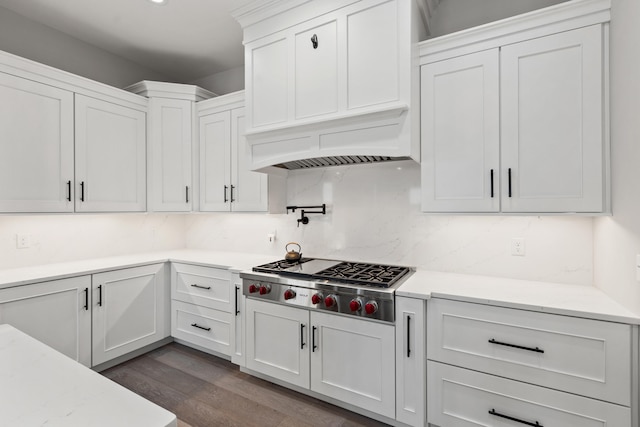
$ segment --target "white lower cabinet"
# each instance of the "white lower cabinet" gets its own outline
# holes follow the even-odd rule
[[[405,424],[417,427],[423,427],[426,422],[426,356],[425,337],[426,333],[425,322],[426,300],[396,296],[396,324],[395,328],[396,374],[396,420]]]
[[[246,302],[246,367],[252,370],[361,408],[391,418],[395,416],[394,326],[317,312],[260,301],[248,298]]]
[[[0,324],[9,324],[58,351],[86,366],[91,366],[91,276],[81,276],[72,278],[9,288],[0,290]]]
[[[428,409],[430,425],[443,427],[508,426],[525,425],[545,427],[555,426],[570,427],[616,427],[631,426],[631,412],[630,408],[499,377],[440,363],[428,361]]]
[[[172,263],[171,268],[171,335],[187,344],[193,344],[199,347],[227,356],[235,355],[237,350],[236,339],[236,322],[238,318],[239,307],[237,281],[232,282],[232,273],[226,269],[179,263]]]
[[[153,343],[169,336],[169,319],[167,315],[168,292],[165,288],[164,264],[154,264],[145,266],[94,274],[92,279],[93,299],[92,315],[93,319],[93,366],[98,365]]]

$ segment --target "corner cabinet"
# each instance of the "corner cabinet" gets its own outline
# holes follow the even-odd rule
[[[93,366],[99,365],[110,360],[161,340],[170,335],[169,304],[169,291],[165,281],[165,263],[144,266],[93,274],[92,281],[93,304],[92,308],[93,324]]]
[[[248,162],[247,145],[244,133],[245,127],[244,93],[240,92],[197,103],[198,117],[200,164],[200,210],[214,212],[261,212],[283,210],[285,205],[283,188],[284,178],[251,171]],[[277,182],[280,186],[271,185]]]
[[[433,212],[575,213],[603,213],[610,209],[608,199],[608,168],[609,154],[607,92],[609,1],[603,0],[590,2],[570,2],[460,33],[421,43],[422,189],[422,211]]]

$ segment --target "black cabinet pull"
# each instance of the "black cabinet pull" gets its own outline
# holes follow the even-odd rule
[[[212,329],[209,327],[205,327],[201,326],[196,323],[191,324],[192,327],[198,328],[206,331],[210,331]]]
[[[67,201],[71,202],[72,200],[72,193],[71,195],[72,190],[71,185],[71,180],[70,180],[68,181],[67,182],[67,193],[68,193],[67,197]]]
[[[229,194],[231,194],[230,201],[233,202],[235,201],[234,196],[234,192],[235,186],[233,185],[231,185],[230,188],[231,193]]]
[[[524,350],[540,353],[544,353],[544,350],[541,349],[537,347],[533,348],[532,347],[528,347],[512,344],[496,341],[495,339],[491,339],[487,341],[492,344],[510,347],[513,348]]]
[[[189,186],[185,186],[185,197],[186,203],[189,203]]]
[[[300,324],[300,337],[301,347],[299,348],[303,349],[306,344],[304,341],[304,330],[305,324]]]
[[[224,185],[224,203],[227,203],[228,201],[227,194],[228,186]]]
[[[89,310],[89,288],[85,288],[84,293],[85,291],[85,303],[83,308],[87,311]]]
[[[490,172],[490,197],[493,198],[494,198],[494,169],[491,169]]]
[[[241,313],[240,312],[238,306],[239,306],[238,302],[239,298],[239,291],[240,289],[237,285],[235,288],[235,312],[236,316]]]
[[[85,201],[85,184],[83,180],[80,184],[81,190],[81,192],[80,201],[83,202]]]
[[[195,284],[191,284],[190,286],[193,287],[206,290],[210,290],[211,288],[211,286],[203,286]]]
[[[315,350],[317,347],[315,341],[315,333],[317,328],[314,325],[312,328],[312,352],[315,352]]]
[[[411,318],[408,314],[407,319],[407,358],[409,358],[411,353],[411,347],[410,340],[411,336],[410,331],[410,324]]]
[[[98,306],[102,306],[102,285],[99,285],[98,288],[99,293],[98,300]]]
[[[494,410],[496,409],[491,409],[488,414],[495,416],[509,420],[530,426],[537,427],[543,427],[543,425],[538,422],[539,421],[531,422],[525,421],[520,419],[499,413]]]
[[[314,49],[317,49],[318,47],[318,38],[316,34],[314,34],[311,38],[312,45]]]
[[[511,198],[512,196],[512,177],[511,168],[508,168],[508,197]]]

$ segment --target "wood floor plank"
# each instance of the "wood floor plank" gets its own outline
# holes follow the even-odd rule
[[[235,427],[362,427],[387,426],[385,424],[260,379],[239,371],[238,367],[225,360],[176,343],[172,343],[105,371],[102,374],[176,414],[179,421],[178,427],[209,427],[216,426]]]

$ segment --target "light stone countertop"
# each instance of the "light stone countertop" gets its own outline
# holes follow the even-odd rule
[[[400,286],[395,295],[424,299],[442,298],[512,308],[630,324],[640,324],[640,317],[616,302],[596,287],[533,281],[432,271],[418,270]]]
[[[452,273],[418,270],[397,289],[396,295],[423,299],[442,298],[579,317],[632,324],[640,324],[640,316],[626,309],[597,288],[590,286],[574,285]],[[168,261],[179,262],[229,269],[236,271],[248,270],[254,266],[274,261],[274,255],[191,250],[176,250],[151,253],[145,253],[53,264],[40,265],[32,267],[6,270],[0,270],[0,289],[71,277]]]
[[[8,426],[97,427],[129,426],[144,427],[177,427],[177,420],[175,415],[78,363],[9,325],[0,325],[0,426]]]

